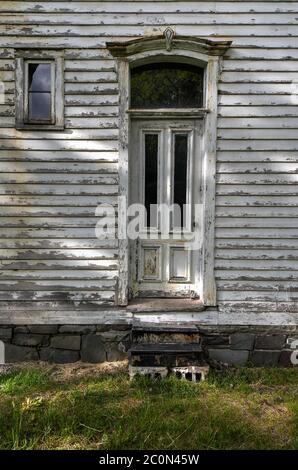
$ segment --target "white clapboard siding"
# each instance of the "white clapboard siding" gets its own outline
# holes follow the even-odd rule
[[[69,217],[69,216],[62,218],[44,217],[40,217],[36,216],[34,217],[25,217],[21,218],[15,217],[3,217],[1,223],[2,221],[2,227],[30,227],[37,228],[49,226],[54,227],[80,227],[82,228],[91,227],[93,228],[100,219],[95,217]],[[112,218],[105,218],[105,221],[110,220],[111,224],[114,219]]]
[[[274,117],[274,116],[269,119],[265,117],[260,117],[256,118],[250,117],[229,117],[222,117],[218,119],[218,128],[223,129],[240,129],[244,128],[263,129],[269,128],[270,129],[298,129],[298,116],[292,117]]]
[[[284,47],[283,42],[281,38],[279,47],[278,45],[265,46],[261,48],[248,48],[241,46],[237,43],[237,47],[230,48],[225,55],[226,61],[247,61],[251,63],[251,67],[258,67],[258,63],[260,60],[265,61],[280,61],[284,62],[285,68],[288,67],[288,63],[294,60],[294,61],[298,59],[298,52],[297,48]],[[253,61],[256,65],[252,65]]]
[[[294,207],[283,207],[279,208],[273,207],[248,207],[244,206],[236,207],[232,207],[218,206],[216,212],[218,217],[226,217],[230,219],[237,217],[264,218],[271,217],[279,218],[298,217],[298,208]]]
[[[225,1],[213,2],[211,6],[203,0],[194,2],[190,1],[155,0],[149,1],[140,0],[126,1],[102,1],[104,2],[80,0],[82,1],[72,1],[71,9],[72,13],[134,13],[140,11],[147,13],[156,13],[157,11],[161,13],[173,12],[190,13],[225,13],[228,11],[232,13],[253,12],[258,13],[275,12],[279,14],[284,13],[297,12],[297,6],[295,2],[273,0],[269,2],[258,0],[250,2],[246,1],[240,2],[240,5],[232,1]],[[10,1],[9,7],[4,3],[0,5],[0,13],[18,12],[47,13],[58,13],[60,14],[69,13],[69,7],[65,1],[39,1],[36,7],[37,2],[31,1],[22,2],[20,1]]]
[[[246,25],[271,25],[275,23],[277,14],[264,12],[262,14],[258,14],[251,12],[233,14],[227,13],[211,13],[204,12],[199,17],[191,12],[186,12],[182,15],[178,15],[174,13],[163,12],[163,18],[165,23],[169,23],[180,27],[187,26],[193,27],[198,24],[203,25],[232,25],[236,27],[241,24]],[[44,24],[49,29],[49,25],[59,31],[65,30],[69,24],[74,31],[78,31],[83,35],[82,29],[76,29],[77,26],[85,26],[86,30],[93,33],[93,25],[98,24],[98,19],[99,15],[90,15],[90,13],[76,13],[72,11],[71,12],[62,14],[56,13],[47,13],[47,14],[32,12],[23,14],[14,18],[13,25],[36,25],[39,27]],[[100,18],[99,31],[102,31],[102,25],[109,27],[113,25],[120,25],[131,26],[135,28],[140,25],[160,25],[158,18],[153,8],[151,14],[141,12],[135,13],[127,12],[112,15],[111,13],[100,13]],[[297,20],[292,13],[284,13],[279,15],[278,24],[282,25],[286,24],[292,26],[297,25]],[[11,15],[1,14],[1,25],[12,25]]]
[[[94,105],[91,101],[91,104],[87,106],[81,106],[77,105],[67,106],[65,110],[65,117],[77,117],[81,118],[86,117],[117,117],[118,113],[118,107],[114,105],[110,105],[100,106]]]
[[[271,269],[267,270],[263,270],[251,269],[248,268],[244,270],[243,269],[239,270],[230,268],[232,269],[219,270],[221,269],[217,269],[217,282],[222,281],[245,281],[249,282],[254,283],[254,289],[258,291],[258,286],[260,282],[271,281],[280,283],[280,287],[285,282],[290,282],[298,280],[297,271],[293,271],[289,272],[285,270],[280,271]],[[278,279],[275,278],[278,276]]]
[[[245,98],[241,94],[241,100],[239,100],[239,95],[237,95],[237,98],[232,100],[231,97],[222,96],[221,104],[218,109],[218,115],[226,117],[266,117],[270,118],[275,117],[289,117],[293,116],[296,117],[298,112],[298,107],[291,104],[293,100],[289,94],[286,99],[284,105],[280,104],[280,100],[275,96],[273,100],[270,101],[270,105],[265,104],[263,105],[257,104],[257,106],[249,105],[250,97],[246,103],[242,103]],[[261,101],[264,97],[259,96],[258,97]],[[225,102],[227,98],[229,98],[226,104]],[[221,100],[221,97],[218,98]]]
[[[251,26],[244,30],[239,28],[235,32],[231,26],[227,25],[225,32],[219,26],[215,28],[217,32],[212,31],[212,26],[206,30],[202,28],[195,28],[189,29],[176,27],[177,34],[195,35],[208,38],[216,37],[219,38],[229,38],[233,39],[235,48],[252,48],[259,47],[264,49],[271,48],[283,48],[286,50],[297,47],[297,41],[295,33],[290,31],[288,26],[284,26],[282,30],[274,30],[274,26],[270,31],[264,31],[262,36],[262,25],[258,29],[259,35],[250,35],[252,28]],[[48,48],[66,48],[76,49],[82,47],[82,36],[74,34],[70,34],[66,37],[62,35],[55,34],[55,31],[50,31],[51,35],[45,35],[39,32],[39,36],[30,36],[27,29],[27,35],[6,35],[0,36],[0,47],[5,50],[9,48],[23,48],[27,46],[36,48],[40,48],[40,38],[42,38],[44,46]],[[154,26],[150,25],[137,29],[138,33],[132,31],[125,36],[119,30],[119,36],[113,35],[109,33],[105,36],[84,36],[84,48],[89,48],[93,49],[100,48],[105,48],[107,39],[113,41],[121,39],[126,40],[132,37],[141,37],[149,31],[160,32],[164,32],[164,26]],[[113,25],[112,29],[115,34],[115,28]]]
[[[245,79],[244,74],[250,76],[250,74],[256,74],[256,72],[269,73],[275,74],[277,72],[281,73],[280,79],[285,76],[289,72],[297,72],[298,68],[298,61],[293,59],[289,60],[289,58],[285,57],[286,60],[273,59],[271,57],[266,60],[258,59],[251,60],[243,59],[225,60],[223,65],[222,70],[224,74],[236,72],[241,72],[243,75],[242,79]],[[222,80],[224,75],[222,75],[221,78]]]
[[[291,191],[289,185],[293,184],[297,186],[298,179],[298,175],[294,173],[290,174],[285,173],[279,174],[276,173],[272,174],[252,174],[248,175],[244,174],[233,174],[224,173],[218,175],[217,180],[218,185],[257,185],[287,185],[287,190]],[[268,187],[268,192],[270,191],[270,187]],[[272,188],[275,190],[275,187]]]
[[[217,249],[216,256],[217,259],[237,259],[240,257],[244,259],[253,259],[257,260],[261,259],[270,260],[270,259],[275,260],[288,260],[286,259],[294,260],[298,260],[298,251],[291,249],[282,249],[284,250],[272,249],[267,250],[263,249],[262,250],[254,249],[248,249]]]
[[[60,36],[65,37],[69,36],[84,37],[114,37],[115,33],[115,25],[119,35],[123,37],[138,36],[144,34],[144,27],[160,27],[158,20],[158,15],[146,16],[143,21],[138,14],[131,18],[129,15],[108,15],[109,23],[99,24],[93,24],[90,14],[89,25],[71,24],[54,24],[41,24],[38,22],[28,23],[34,27],[30,28],[22,22],[23,15],[15,15],[13,21],[9,15],[10,24],[0,24],[0,34],[4,36],[32,37],[41,36]],[[189,22],[186,21],[186,15],[183,22],[180,15],[168,15],[168,22],[175,25],[177,34],[186,35],[196,35],[199,27],[202,36],[226,35],[243,37],[251,35],[252,27],[254,34],[261,37],[294,36],[298,33],[297,20],[294,15],[288,15],[285,21],[278,19],[277,24],[272,24],[272,20],[271,15],[266,22],[266,14],[259,17],[260,21],[256,23],[255,18],[248,14],[244,15],[229,15],[231,21],[221,22],[222,15],[215,15],[209,16],[205,22],[201,16],[193,15],[189,15]],[[106,15],[99,15],[94,21],[103,17]],[[166,24],[165,15],[163,15],[164,22]],[[276,14],[273,18],[277,18]]]
[[[119,100],[117,94],[99,94],[94,96],[91,92],[82,95],[76,92],[74,93],[65,95],[65,104],[68,108],[68,106],[96,106],[96,107],[100,106],[104,107],[105,106],[109,107],[117,105]]]
[[[69,252],[70,257],[75,250],[80,249],[94,249],[102,251],[103,249],[108,251],[112,248],[116,250],[118,249],[118,242],[115,240],[103,240],[95,238],[88,239],[88,238],[56,238],[23,238],[17,237],[19,238],[0,238],[0,248],[5,250],[10,249],[24,249],[33,250],[33,255],[36,249],[43,249],[64,250],[65,256],[67,257]]]
[[[247,159],[248,161],[244,162],[240,160],[239,162],[234,160],[228,161],[228,158],[223,162],[218,163],[217,167],[218,169],[218,173],[235,173],[268,174],[278,174],[287,173],[297,175],[297,161],[281,161],[282,157],[279,156],[279,161],[267,162],[265,158],[264,159],[265,161],[258,162],[255,158]],[[251,153],[253,158],[254,153],[252,151]]]
[[[118,175],[110,176],[112,175],[96,174],[97,173],[91,174],[72,174],[68,175],[63,173],[61,174],[41,173],[37,174],[25,173],[0,173],[0,187],[4,184],[18,184],[18,185],[31,183],[36,184],[51,184],[80,185],[84,184],[103,185],[118,185]]]
[[[94,151],[116,151],[118,148],[118,144],[117,140],[98,140],[94,139],[86,140],[82,139],[72,140],[71,136],[65,139],[60,134],[60,138],[56,140],[54,138],[54,133],[49,139],[43,138],[42,135],[37,135],[37,139],[25,139],[6,138],[1,139],[0,150],[19,150],[17,149],[26,150],[44,150],[48,151],[55,150],[72,150],[83,151],[87,150]]]
[[[118,240],[100,240],[95,237],[96,208],[99,203],[114,206],[116,216],[118,188],[118,117],[119,87],[116,64],[106,47],[106,41],[127,40],[153,34],[162,34],[166,26],[171,25],[177,34],[232,40],[233,44],[223,59],[219,76],[215,254],[219,312],[226,320],[235,311],[243,315],[244,323],[254,313],[276,324],[284,318],[284,313],[298,314],[298,92],[298,3],[278,0],[228,1],[135,0],[131,1],[9,1],[0,2],[0,77],[5,87],[5,101],[0,103],[0,202],[1,206],[0,247],[1,274],[0,285],[0,311],[14,316],[29,312],[41,319],[45,311],[60,319],[114,306],[117,288],[118,264]],[[64,48],[65,108],[65,130],[57,132],[15,131],[14,87],[15,48]]]
[[[22,260],[27,259],[65,259],[63,258],[72,259],[112,259],[110,260],[117,259],[117,249],[83,249],[78,248],[73,250],[69,250],[67,251],[59,249],[36,249],[33,251],[29,249],[25,248],[18,249],[12,248],[4,250],[0,248],[0,252],[1,260],[13,258]]]
[[[230,185],[218,185],[217,190],[217,194],[220,196],[254,196],[258,195],[268,197],[273,196],[285,195],[292,196],[290,195],[297,196],[298,187],[296,186],[292,187],[288,185],[267,185],[257,184],[253,186],[251,185],[242,185],[232,184]],[[1,184],[0,186],[0,195],[1,193]]]
[[[264,111],[266,112],[266,107],[270,107],[275,106],[280,106],[281,115],[285,115],[289,110],[283,108],[290,107],[297,108],[297,98],[296,94],[293,94],[294,89],[290,83],[283,86],[274,84],[269,87],[263,86],[263,91],[254,94],[249,92],[247,85],[239,84],[243,87],[240,94],[240,88],[231,93],[220,94],[219,99],[219,104],[223,106],[235,106],[236,104],[243,107],[248,106],[251,108],[260,106],[265,107]],[[276,93],[272,88],[273,86],[278,87],[280,92],[281,93]],[[230,86],[227,90],[231,91]],[[247,112],[251,110],[246,109]],[[288,89],[285,89],[286,85]]]
[[[235,217],[231,218],[227,217],[218,217],[216,223],[218,227],[228,227],[232,228],[237,227],[257,228],[262,227],[266,228],[270,227],[277,228],[282,228],[289,227],[298,228],[298,218],[282,218],[282,219],[274,217],[259,218],[239,217]]]
[[[118,132],[113,129],[94,129],[90,130],[80,129],[74,129],[62,131],[58,132],[59,131],[37,131],[39,130],[31,131],[28,130],[25,135],[24,132],[14,129],[10,129],[0,128],[0,137],[1,141],[5,143],[8,139],[9,144],[13,138],[13,142],[16,142],[16,146],[20,145],[19,144],[18,139],[27,141],[36,140],[46,141],[51,140],[69,140],[73,141],[86,140],[104,140],[103,145],[109,145],[104,141],[109,140],[116,140],[118,136]],[[116,146],[117,142],[110,144]]]
[[[256,239],[247,240],[245,239],[240,239],[236,237],[227,239],[219,238],[216,239],[216,246],[219,250],[221,248],[230,250],[239,249],[252,250],[250,249],[261,250],[268,250],[298,250],[298,239]]]
[[[13,269],[35,269],[47,269],[51,270],[70,269],[72,268],[73,264],[72,260],[53,260],[44,259],[40,260],[3,260],[1,263],[1,268],[3,271]],[[85,270],[93,269],[100,270],[117,270],[117,262],[110,260],[93,260],[85,259],[83,260],[77,260],[76,263],[78,269]]]
[[[297,65],[293,64],[294,66],[292,70],[280,70],[276,71],[275,70],[275,64],[271,65],[271,70],[273,69],[274,71],[248,71],[242,69],[240,72],[239,70],[233,71],[223,71],[221,75],[221,84],[228,83],[236,84],[234,83],[258,84],[258,83],[262,84],[266,83],[268,86],[266,91],[271,90],[272,84],[276,83],[285,84],[290,84],[297,79]],[[224,90],[224,86],[222,84],[221,89]],[[259,90],[259,87],[255,86],[255,89]],[[280,91],[280,87],[276,87],[277,90]],[[245,85],[241,85],[242,88]],[[284,91],[288,91],[285,88]]]

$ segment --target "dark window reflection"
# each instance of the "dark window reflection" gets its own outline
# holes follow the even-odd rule
[[[203,103],[203,69],[186,64],[164,63],[156,63],[143,66],[132,69],[131,74],[131,108],[174,108],[179,107],[190,108],[202,107]]]
[[[174,193],[173,202],[180,206],[181,216],[180,222],[183,227],[184,216],[185,217],[183,210],[186,203],[187,178],[187,168],[188,146],[188,134],[176,134],[174,137],[175,141],[174,142]]]
[[[47,63],[41,64],[32,63],[28,65],[28,114],[29,120],[42,120],[51,121],[51,104],[52,100],[51,93],[51,84],[52,80],[51,73],[51,64]]]
[[[157,187],[158,165],[158,134],[146,134],[145,137],[145,206],[147,213],[147,226],[150,227],[150,205],[152,204],[157,205]],[[154,220],[153,223],[154,226]]]

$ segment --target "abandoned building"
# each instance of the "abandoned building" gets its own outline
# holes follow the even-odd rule
[[[0,1],[0,194],[1,208],[0,239],[0,339],[5,345],[5,361],[40,360],[59,362],[121,360],[129,355],[133,366],[195,368],[211,361],[237,365],[290,365],[298,329],[298,134],[298,3],[289,1],[185,1],[181,0],[89,1]],[[180,226],[170,222],[168,236],[162,236],[160,225],[166,218],[148,210],[153,206],[174,204],[181,209]],[[138,204],[148,209],[146,219],[136,238],[128,236],[129,208]],[[109,232],[109,221],[117,226]],[[185,234],[196,241],[192,246]]]

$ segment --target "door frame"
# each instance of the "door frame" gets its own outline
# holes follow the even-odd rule
[[[201,251],[201,261],[200,298],[205,306],[216,306],[216,287],[214,271],[214,243],[215,209],[216,152],[217,136],[217,85],[220,68],[220,59],[231,44],[231,41],[213,41],[191,36],[176,36],[173,30],[169,40],[168,27],[162,35],[143,38],[125,42],[113,42],[107,43],[107,48],[116,60],[119,89],[119,195],[126,200],[126,205],[129,198],[129,177],[128,172],[130,128],[130,116],[133,112],[136,118],[139,111],[130,110],[130,69],[135,66],[161,61],[186,62],[205,68],[205,89],[204,108],[182,110],[168,110],[164,115],[180,118],[201,117],[204,122],[204,129],[202,141],[203,169],[203,239]],[[118,306],[127,306],[129,298],[129,242],[126,237],[127,217],[126,206],[122,204],[118,212],[118,221],[119,231],[123,234],[119,238],[119,271],[117,301]],[[144,110],[140,113],[144,116]],[[153,115],[152,110],[148,114]],[[156,116],[159,110],[155,110]]]

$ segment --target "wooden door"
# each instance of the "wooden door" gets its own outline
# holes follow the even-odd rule
[[[131,131],[130,166],[130,204],[142,204],[147,210],[143,226],[140,226],[139,234],[134,240],[130,240],[130,297],[197,297],[200,283],[200,251],[197,245],[188,242],[196,237],[197,241],[200,237],[199,206],[202,202],[201,189],[201,154],[200,150],[202,125],[200,120],[150,120],[132,120]]]

